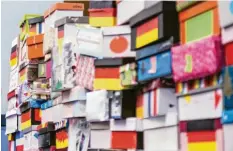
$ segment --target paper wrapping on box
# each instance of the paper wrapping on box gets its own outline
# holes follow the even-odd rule
[[[219,36],[212,36],[199,41],[188,44],[183,45],[174,47],[172,49],[172,61],[173,77],[176,82],[181,81],[186,81],[198,78],[201,78],[215,73],[219,71],[221,68],[223,64],[222,55],[221,43],[220,38]]]
[[[223,97],[221,88],[216,90],[192,95],[188,95],[181,97],[178,98],[179,110],[179,117],[180,121],[192,120],[205,119],[217,118],[221,117],[222,113],[223,103]],[[198,107],[198,112],[197,110]]]
[[[109,93],[105,90],[99,90],[97,91],[89,92],[87,93],[86,108],[86,119],[89,121],[105,121],[109,119],[109,99],[107,97],[107,93]]]
[[[69,142],[68,151],[83,151],[87,150],[89,142],[90,136],[90,123],[89,123],[83,119],[79,119],[75,118],[73,119],[69,119],[68,137]]]
[[[35,151],[39,151],[38,140],[38,132],[36,131],[31,131],[31,132],[24,134],[24,151],[33,151],[31,150]]]
[[[16,108],[18,106],[17,97],[15,96],[13,97],[8,100],[8,104],[7,109],[9,111]]]
[[[27,64],[28,60],[28,52],[27,54],[28,50],[28,47],[26,43],[26,41],[22,42],[20,42],[19,57],[19,66],[24,65],[22,64]]]
[[[30,84],[27,82],[25,82],[19,86],[18,97],[18,104],[20,104],[27,101],[27,99],[29,99],[31,97],[32,93],[31,94],[32,89]]]
[[[19,73],[18,72],[18,68],[13,69],[15,70],[10,71],[10,75],[9,86],[9,92],[13,91],[14,90],[18,87],[18,77]]]

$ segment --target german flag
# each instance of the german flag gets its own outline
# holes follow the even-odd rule
[[[138,94],[136,105],[136,117],[141,119],[142,118],[144,117],[143,100],[143,96],[141,93],[139,96]]]
[[[116,24],[116,8],[103,8],[101,9],[91,9],[87,10],[89,11],[89,23],[91,26],[100,27],[111,26],[115,26]]]
[[[26,79],[27,77],[27,69],[25,66],[25,68],[21,70],[19,74],[20,76],[19,77],[19,81],[21,85]]]
[[[35,123],[40,123],[41,119],[40,113],[40,109],[36,109],[38,108],[34,109],[31,109],[25,112],[21,115],[21,130],[27,129],[28,128],[34,124]]]
[[[68,147],[68,133],[66,129],[62,129],[56,132],[56,150],[58,151],[62,151]]]
[[[157,40],[158,40],[159,36],[159,32],[158,17],[156,17],[148,21],[137,27],[134,28],[137,28],[133,30],[132,33],[133,38],[137,37],[136,38],[136,44],[135,42],[136,48],[140,48],[153,42]]]

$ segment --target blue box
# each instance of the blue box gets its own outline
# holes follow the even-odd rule
[[[221,120],[222,123],[224,124],[228,124],[233,123],[233,110],[225,110],[223,113]]]
[[[228,109],[233,109],[233,66],[229,66],[224,68],[223,77],[224,78],[223,81],[223,89],[224,101],[224,105],[225,109],[230,110]]]

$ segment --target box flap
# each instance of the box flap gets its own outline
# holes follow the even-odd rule
[[[33,18],[39,17],[42,15],[36,14],[25,14],[21,20],[19,26],[22,27],[25,21]]]
[[[54,11],[59,10],[74,11],[83,11],[84,9],[84,4],[80,3],[57,3],[53,5],[50,7],[50,8],[46,10],[44,14],[44,18],[45,18],[52,14]]]
[[[96,59],[94,63],[94,64],[96,67],[100,67],[103,66],[101,67],[108,66],[120,66],[125,64],[134,62],[135,60],[135,58],[131,57],[127,57],[129,58],[112,58]]]
[[[148,8],[142,11],[135,16],[130,19],[130,26],[136,26],[136,25],[141,23],[145,20],[154,16],[156,16],[163,11],[169,11],[172,12],[173,10],[175,14],[176,12],[176,2],[174,1],[162,1],[155,4],[155,5]]]
[[[155,44],[153,44],[149,46],[147,46],[137,50],[136,53],[136,60],[138,60],[142,59],[146,57],[150,57],[151,56],[165,51],[170,50],[173,45],[173,37],[169,38],[171,39]]]
[[[45,17],[42,16],[38,17],[32,18],[28,20],[29,25],[39,23],[44,22],[44,18]]]
[[[41,43],[43,43],[43,40],[44,34],[38,34],[40,35],[32,36],[27,38],[27,43],[28,47],[30,45]]]
[[[102,27],[101,30],[103,31],[103,35],[107,35],[105,36],[110,35],[116,35],[125,34],[129,34],[131,33],[131,29],[129,25],[123,25],[121,26],[106,27]]]
[[[223,112],[222,119],[221,120],[223,124],[228,124],[233,123],[233,110],[224,110]]]
[[[67,23],[82,24],[88,24],[89,22],[89,17],[88,16],[84,16],[78,17],[67,16],[67,17],[62,18],[56,21],[55,22],[55,27],[57,27],[63,25]]]

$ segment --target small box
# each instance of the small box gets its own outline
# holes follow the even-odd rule
[[[172,63],[173,77],[176,83],[177,82],[186,81],[194,79],[200,78],[214,74],[220,71],[223,65],[223,59],[221,45],[221,41],[219,36],[212,36],[196,42],[174,47],[172,47]]]
[[[121,85],[120,74],[119,70],[121,65],[134,62],[136,60],[133,58],[105,58],[103,59],[99,59],[95,60],[95,72],[94,89],[96,90],[100,89],[113,90],[122,90],[128,88]],[[110,73],[112,74],[109,74]]]
[[[230,66],[233,65],[233,42],[231,42],[229,43],[224,45],[225,54],[225,58],[226,66]]]
[[[103,33],[103,48],[104,57],[135,57],[135,52],[132,52],[131,49],[131,38],[130,36],[131,30],[130,26],[126,25],[122,26],[106,27],[102,27],[101,29]]]
[[[131,49],[134,50],[141,48],[152,43],[158,42],[164,39],[168,39],[172,37],[174,38],[174,42],[178,42],[179,41],[178,24],[178,15],[176,11],[176,3],[173,1],[161,1],[150,7],[142,11],[130,19],[130,25],[132,29],[131,32]]]
[[[15,109],[8,110],[6,113],[6,117],[5,115],[6,119],[6,130],[5,134],[10,134],[16,132],[18,130],[17,115],[17,108],[13,108]]]
[[[18,68],[19,59],[19,55],[20,43],[19,36],[17,36],[12,42],[11,48],[10,61],[10,67],[11,71],[14,70],[17,66]]]
[[[55,127],[53,122],[47,122],[49,123],[42,124],[37,127],[38,135],[38,140],[39,148],[42,149],[48,148],[52,146],[55,146],[56,144],[55,139],[56,141],[55,134]]]
[[[201,120],[182,122],[180,124],[180,143],[181,151],[193,150],[194,151],[208,150],[209,151],[222,151],[223,149],[223,133],[222,126],[220,122],[220,119],[210,119],[208,120],[204,119],[206,120]]]
[[[108,97],[110,100],[110,118],[117,119],[125,119],[129,117],[135,117],[136,99],[136,91],[132,90],[124,90],[120,91],[108,91]]]
[[[190,95],[183,96],[178,98],[179,110],[179,119],[180,121],[195,120],[208,119],[217,118],[221,117],[222,113],[223,103],[223,96],[221,88],[207,92]],[[198,108],[198,112],[197,110]]]
[[[67,150],[68,148],[69,141],[68,140],[68,129],[69,121],[67,120],[62,120],[62,121],[55,123],[56,137],[56,151],[59,150]]]
[[[43,33],[44,31],[44,18],[45,17],[42,16],[38,17],[32,18],[28,20],[29,28],[29,35],[32,36],[38,35]]]
[[[24,151],[39,150],[38,139],[38,133],[35,129],[34,131],[29,132],[25,134],[24,135]]]
[[[232,136],[233,124],[233,110],[226,110],[223,112],[222,121],[223,125],[224,141],[224,150],[227,151],[231,151],[233,149],[233,145],[230,140],[231,140],[230,137]]]
[[[233,88],[232,90],[233,86],[233,66],[228,66],[224,68],[223,73],[223,78],[224,78],[223,83],[223,87],[224,103],[224,108],[227,109],[233,109]]]
[[[134,2],[130,1],[124,0],[119,0],[117,3],[117,25],[121,25],[126,23],[129,22],[130,18],[134,17],[136,15],[140,12],[143,11],[143,10],[148,8],[159,2],[160,1],[132,1]],[[131,11],[128,11],[129,10]]]
[[[207,91],[211,89],[214,89],[221,86],[223,82],[223,77],[221,73],[217,73],[213,75],[212,75],[202,78],[191,80],[184,82],[180,82],[176,83],[176,95],[178,96],[182,96],[188,94],[193,94],[195,93]]]
[[[108,149],[112,148],[111,145],[111,132],[112,131],[103,129],[101,130],[91,130],[90,135],[90,148],[95,148]]]
[[[46,72],[47,72],[46,66],[47,67],[45,63],[41,63],[39,64],[38,65],[38,78],[45,78],[47,74]]]
[[[184,10],[189,8],[198,3],[200,1],[186,1],[178,0],[176,3],[176,8],[177,12],[179,12],[184,11]]]
[[[66,103],[80,100],[86,100],[86,96],[87,90],[85,88],[78,86],[75,87],[67,91],[63,91],[62,94],[62,103]]]
[[[42,102],[34,100],[29,101],[31,102],[27,102],[23,103],[20,107],[21,117],[21,131],[25,130],[29,128],[34,125],[38,125],[41,124],[41,117],[40,113],[41,111],[40,107]]]
[[[24,136],[22,132],[17,132],[15,137],[16,147],[16,151],[24,151]]]
[[[142,131],[143,129],[142,120],[140,119],[135,118],[131,117],[133,118],[127,118],[123,120],[117,120],[111,119],[110,122],[110,130],[113,131]]]
[[[88,92],[86,95],[86,117],[87,121],[95,122],[108,121],[109,119],[109,103],[108,92],[105,90],[100,90],[96,91]],[[93,101],[94,100],[96,101]]]
[[[18,68],[14,68],[16,69],[10,71],[9,87],[9,92],[11,92],[15,90],[18,86],[18,80],[19,72]]]
[[[27,39],[28,53],[27,51],[28,55],[28,59],[30,60],[33,59],[40,58],[44,57],[43,50],[43,36],[44,36],[43,34],[39,34],[39,35],[32,36],[28,38]]]
[[[18,85],[20,85],[24,83],[25,82],[31,82],[37,79],[38,77],[38,66],[36,65],[30,64],[26,66],[19,71]]]
[[[190,42],[197,41],[203,38],[214,35],[219,35],[220,33],[220,27],[219,23],[218,10],[217,1],[208,1],[204,2],[201,2],[191,7],[190,8],[179,13],[180,31],[181,44],[185,44]]]
[[[30,35],[30,30],[29,19],[40,17],[42,16],[35,14],[25,14],[21,21],[20,22],[20,29],[21,27],[20,36],[20,40],[22,41],[26,40],[24,39],[29,36],[29,37],[33,35]]]
[[[233,23],[233,18],[232,20],[233,15],[232,2],[230,1],[218,1],[218,9],[220,24],[221,27],[224,28],[232,25]]]
[[[121,85],[124,86],[136,86],[137,84],[137,64],[135,63],[130,63],[120,66],[120,75]]]
[[[114,149],[143,149],[143,132],[129,131],[112,131],[111,134],[111,148]]]
[[[116,5],[115,1],[94,1],[92,0],[88,3],[90,3],[90,6],[88,10],[89,12],[89,24],[92,26],[99,27],[112,26],[116,25]]]

